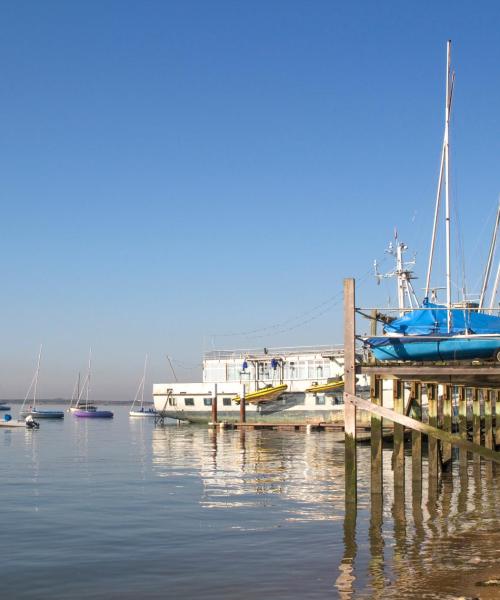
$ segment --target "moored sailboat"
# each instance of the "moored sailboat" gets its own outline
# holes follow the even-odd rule
[[[37,407],[37,388],[40,369],[40,365],[42,346],[40,346],[36,370],[33,378],[20,410],[20,416],[25,418],[29,416],[40,419],[60,419],[64,418],[64,412],[59,410],[45,409],[41,409]],[[33,388],[33,397],[30,405],[27,409],[25,407],[29,394]]]
[[[146,354],[144,365],[143,375],[138,387],[136,394],[129,413],[129,417],[153,417],[153,418],[157,415],[157,411],[151,407],[144,407],[144,393],[147,365],[148,357]],[[135,408],[139,395],[141,396],[140,405]]]
[[[441,162],[427,275],[425,297],[422,307],[403,312],[403,316],[384,325],[384,335],[364,338],[365,345],[370,349],[374,358],[381,361],[447,361],[483,359],[500,361],[500,317],[483,312],[483,303],[499,221],[500,209],[497,213],[497,222],[479,303],[463,302],[453,304],[451,289],[451,255],[449,169],[449,127],[454,85],[454,74],[450,68],[451,42],[448,40],[447,52],[445,126],[441,157]],[[445,189],[446,276],[446,304],[439,304],[429,301],[430,283],[443,180]],[[497,274],[497,280],[490,307],[492,309],[499,278]]]
[[[104,410],[99,410],[97,406],[93,405],[89,400],[89,396],[91,375],[91,352],[90,350],[89,355],[88,371],[82,391],[78,396],[77,402],[75,406],[70,408],[73,415],[80,418],[113,418],[113,412]],[[85,403],[81,405],[81,395],[85,389]]]

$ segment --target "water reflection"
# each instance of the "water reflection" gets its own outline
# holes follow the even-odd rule
[[[403,492],[393,495],[390,519],[384,518],[384,501],[380,495],[372,495],[368,533],[368,572],[367,585],[363,586],[363,557],[356,558],[356,536],[363,535],[361,530],[355,531],[356,518],[352,505],[345,505],[344,535],[345,551],[338,568],[339,575],[335,584],[340,598],[398,598],[418,599],[423,598],[462,597],[469,591],[472,597],[479,597],[474,588],[475,582],[492,576],[492,568],[497,578],[500,574],[500,554],[498,525],[500,521],[500,480],[491,476],[491,469],[488,465],[471,461],[468,466],[470,473],[457,465],[452,472],[443,473],[439,481],[435,483],[430,480],[423,499],[422,486],[418,481],[413,481],[408,506]],[[473,476],[472,503],[469,474]],[[494,592],[488,598],[498,597]],[[390,526],[394,529],[389,537]]]
[[[358,503],[345,506],[343,448],[334,435],[323,433],[307,435],[292,432],[234,431],[187,427],[183,428],[155,428],[152,433],[152,468],[157,478],[194,477],[201,483],[198,501],[201,508],[208,511],[227,511],[235,511],[234,528],[259,531],[269,528],[269,511],[284,523],[272,526],[305,524],[310,530],[314,523],[343,522],[342,534],[331,541],[331,547],[318,550],[323,555],[331,554],[330,597],[344,600],[358,598],[440,598],[445,594],[459,596],[481,576],[482,569],[495,566],[500,558],[499,544],[496,534],[500,520],[500,476],[472,458],[466,466],[455,459],[450,471],[442,474],[439,479],[429,478],[427,462],[423,460],[423,479],[412,480],[411,458],[408,460],[406,485],[395,489],[391,469],[391,452],[384,450],[384,488],[382,494],[370,496],[369,448],[360,448],[358,456]]]

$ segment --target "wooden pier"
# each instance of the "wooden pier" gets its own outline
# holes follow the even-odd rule
[[[412,480],[417,488],[422,482],[422,436],[427,438],[428,477],[430,488],[436,485],[442,471],[449,469],[453,456],[452,448],[459,448],[459,462],[462,476],[467,470],[468,453],[472,454],[476,464],[485,459],[492,468],[492,463],[500,463],[500,452],[496,451],[500,443],[500,363],[480,364],[473,361],[466,363],[433,363],[418,364],[404,363],[356,364],[356,315],[364,311],[356,308],[354,279],[346,279],[344,283],[345,419],[345,503],[355,503],[357,498],[357,460],[356,451],[357,431],[357,408],[371,412],[371,494],[382,494],[383,484],[382,453],[382,420],[394,423],[393,467],[395,491],[404,489],[405,473],[405,456],[404,449],[405,429],[411,431]],[[356,374],[368,375],[370,379],[370,400],[356,396]],[[392,408],[384,407],[384,389],[392,388]],[[427,417],[423,418],[422,403],[423,396],[427,401]],[[458,423],[458,431],[453,433],[453,421]]]

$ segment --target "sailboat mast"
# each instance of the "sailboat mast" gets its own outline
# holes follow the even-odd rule
[[[445,211],[446,239],[446,283],[447,305],[447,319],[448,333],[451,329],[451,238],[450,215],[450,192],[449,169],[449,158],[450,152],[449,135],[450,101],[450,72],[451,50],[451,41],[448,39],[447,46],[446,92],[445,117]]]
[[[500,263],[499,263],[495,280],[495,283],[492,291],[489,308],[492,309],[494,308],[497,292],[500,280]]]
[[[495,252],[498,229],[500,221],[500,202],[497,211],[496,220],[488,257],[483,280],[479,303],[479,309],[482,309],[484,304],[485,296],[489,281],[494,254]]]
[[[147,367],[148,355],[146,354],[145,358],[143,374],[142,383],[141,403],[141,409],[143,408],[144,398],[144,391],[145,383],[146,371]]]
[[[36,405],[36,401],[37,389],[38,381],[40,366],[42,347],[42,345],[40,345],[39,353],[38,354],[37,367],[35,377],[34,389],[33,402],[33,407],[34,409]]]
[[[87,378],[86,395],[86,407],[88,407],[89,397],[89,393],[91,374],[91,347],[89,350],[88,372]]]

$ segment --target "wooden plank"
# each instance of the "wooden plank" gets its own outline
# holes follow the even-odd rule
[[[371,494],[382,494],[383,488],[382,448],[383,441],[382,426],[382,419],[379,415],[372,413],[371,418]],[[371,377],[371,391],[370,395],[372,403],[382,406],[383,396],[383,381],[377,377]]]
[[[422,473],[422,433],[414,429],[412,431],[412,481],[421,483]],[[412,404],[411,405],[411,416],[418,421],[421,421],[422,417],[422,400],[421,395],[422,387],[420,383],[416,382],[412,382],[411,387]]]
[[[399,495],[404,488],[404,472],[405,468],[404,451],[404,425],[395,422],[394,427],[394,442],[393,457],[394,479],[394,487],[399,489]],[[401,380],[395,379],[393,381],[393,403],[394,411],[400,414],[404,414],[404,409],[403,384]]]
[[[451,433],[452,431],[452,396],[453,388],[449,385],[445,385],[443,388],[443,429]],[[452,449],[451,444],[442,441],[442,461],[444,465],[450,465],[452,458]]]
[[[369,400],[363,399],[353,395],[346,393],[347,399],[359,408],[371,412],[375,412],[381,416],[394,422],[400,423],[408,428],[417,430],[425,434],[430,437],[434,437],[440,440],[451,443],[453,446],[462,447],[471,452],[476,453],[489,460],[500,463],[500,452],[491,450],[464,439],[455,434],[451,434],[405,415],[401,415],[385,407],[372,404]]]
[[[458,375],[477,376],[488,376],[497,377],[498,384],[500,385],[500,365],[490,366],[464,366],[442,365],[433,366],[421,365],[411,366],[389,365],[361,365],[357,368],[359,373],[367,375],[387,375],[390,377],[403,377],[414,376],[420,374],[422,379],[431,378],[436,375],[448,374],[450,376]]]
[[[465,386],[459,386],[457,390],[458,396],[459,429],[459,434],[462,439],[467,440],[467,414],[466,391]],[[460,469],[467,471],[467,459],[468,461],[467,451],[463,448],[459,448],[459,459]]]
[[[481,412],[479,390],[478,388],[472,388],[473,417],[473,442],[477,445],[481,445]],[[474,456],[474,463],[480,463],[480,457],[477,453]]]
[[[439,464],[439,455],[438,438],[433,436],[429,436],[428,441],[428,467],[429,483],[433,483],[437,482],[439,472],[438,468]],[[428,403],[428,422],[431,427],[437,428],[438,424],[438,385],[434,383],[427,383],[426,387]]]
[[[357,466],[356,443],[356,405],[350,401],[350,397],[355,395],[356,376],[355,355],[355,280],[347,277],[344,281],[344,399],[345,403],[344,410],[345,438],[345,497],[346,503],[355,503],[357,499]]]

